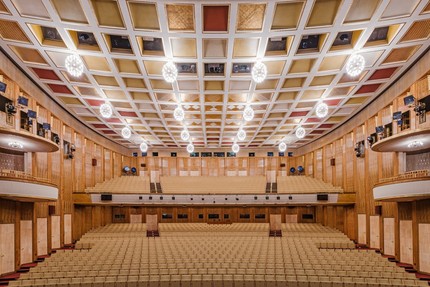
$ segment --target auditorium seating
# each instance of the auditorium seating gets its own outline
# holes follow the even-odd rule
[[[97,183],[96,186],[87,188],[84,190],[88,193],[121,193],[125,194],[136,193],[150,193],[151,189],[150,188],[150,181],[149,177],[143,176],[123,176],[121,177],[114,178],[101,183]]]
[[[323,193],[339,193],[343,192],[342,187],[336,187],[330,184],[318,179],[310,177],[304,176],[288,176],[284,177],[277,177],[277,192],[280,193],[296,194]]]
[[[237,223],[227,226],[210,225],[198,223],[192,225],[161,223],[160,228],[160,237],[147,238],[144,234],[146,229],[145,224],[116,224],[98,228],[85,234],[78,243],[85,244],[88,248],[76,250],[60,250],[27,273],[22,274],[19,280],[12,282],[10,286],[58,286],[83,287],[170,286],[259,286],[347,287],[388,286],[428,286],[426,282],[417,280],[413,273],[407,273],[402,269],[373,251],[353,249],[345,244],[352,244],[345,235],[334,229],[316,224],[301,224],[291,223],[282,225],[283,237],[268,237],[267,233],[259,233],[268,229],[268,224],[243,224]],[[345,243],[331,248],[320,244],[325,243]]]
[[[262,176],[200,176],[196,177],[192,176],[161,176],[160,181],[163,193],[182,194],[252,194],[265,193],[266,183],[266,177]]]

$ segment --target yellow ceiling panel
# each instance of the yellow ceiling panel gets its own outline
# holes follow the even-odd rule
[[[307,27],[325,26],[332,25],[334,21],[337,14],[338,9],[342,1],[340,0],[315,0],[314,5],[312,11],[308,20]]]
[[[134,28],[136,29],[151,30],[159,30],[158,12],[154,3],[143,2],[139,1],[128,1],[131,19],[132,19]]]
[[[115,0],[91,0],[92,7],[95,15],[97,19],[100,26],[113,27],[124,27],[122,16],[119,6],[118,2]]]
[[[254,4],[240,3],[239,6],[237,18],[237,31],[258,31],[262,29],[265,12],[266,4]]]
[[[189,57],[196,58],[197,56],[196,38],[172,38],[171,40],[172,52],[174,57]]]
[[[80,3],[80,0],[51,0],[61,20],[66,22],[70,22],[83,24],[87,24],[88,22],[85,15]]]
[[[108,72],[110,71],[110,67],[106,59],[106,58],[101,57],[87,56],[82,56],[83,59],[86,64],[88,69],[91,71],[103,71]]]
[[[378,6],[379,6],[380,0],[353,0],[344,21],[346,23],[365,22],[370,20]]]
[[[275,14],[274,14],[271,28],[272,30],[289,29],[293,29],[297,27],[301,16],[304,4],[304,1],[292,1],[290,2],[281,2],[276,4]]]
[[[255,57],[257,54],[258,47],[259,43],[259,39],[257,38],[236,38],[234,42],[233,55],[233,57],[237,58],[238,57]]]
[[[184,4],[167,4],[166,9],[168,21],[168,26],[170,31],[195,31],[194,24],[194,5]]]

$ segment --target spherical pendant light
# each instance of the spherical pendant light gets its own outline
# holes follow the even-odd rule
[[[193,153],[194,149],[194,145],[191,143],[190,142],[187,146],[187,152],[189,153]]]
[[[249,121],[251,121],[254,117],[254,111],[251,106],[247,106],[244,110],[243,112],[243,116],[244,120],[248,122]]]
[[[287,148],[287,146],[285,142],[281,142],[278,147],[279,151],[281,152],[285,152]]]
[[[179,105],[174,111],[174,116],[175,120],[179,121],[183,121],[185,116],[185,112],[184,111]]]
[[[184,141],[188,141],[190,137],[190,135],[187,129],[184,129],[181,133],[181,139]]]
[[[143,152],[147,152],[148,148],[148,145],[144,142],[140,144],[140,150]]]
[[[69,74],[75,77],[79,77],[81,76],[83,72],[84,66],[82,61],[78,55],[73,54],[68,56],[67,56],[65,60],[65,66]]]
[[[236,143],[235,142],[232,146],[232,151],[237,154],[239,152],[240,148],[240,146]]]
[[[111,118],[111,117],[113,113],[112,107],[109,104],[105,103],[100,106],[100,114],[101,114],[103,118]]]
[[[243,141],[246,137],[246,133],[242,128],[238,131],[237,136],[237,138],[241,141]]]
[[[321,103],[317,105],[316,110],[316,114],[318,118],[323,118],[327,116],[328,112],[328,105],[324,103]]]
[[[122,137],[125,139],[129,139],[131,136],[131,131],[128,127],[124,127],[121,132]]]
[[[176,65],[172,62],[168,61],[163,67],[162,70],[162,74],[165,81],[169,83],[173,83],[176,79],[178,74],[178,71]]]
[[[353,77],[357,76],[363,72],[365,64],[365,60],[363,56],[358,54],[353,54],[348,60],[346,66],[346,70],[349,76]]]
[[[295,134],[297,138],[301,139],[305,137],[306,132],[304,128],[300,127],[296,130]]]
[[[264,81],[267,75],[267,68],[265,64],[259,61],[253,65],[252,72],[251,71],[252,78],[256,83],[260,83]]]

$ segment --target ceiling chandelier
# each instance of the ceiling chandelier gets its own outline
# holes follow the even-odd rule
[[[182,131],[180,135],[182,140],[184,141],[188,141],[190,137],[190,135],[187,129],[186,129],[182,130]]]
[[[241,141],[243,141],[246,137],[246,133],[242,128],[238,131],[237,136],[237,138]]]
[[[346,66],[346,70],[348,75],[352,77],[359,76],[357,75],[361,74],[364,69],[365,64],[365,60],[363,56],[358,54],[353,54],[348,60]]]
[[[13,141],[15,142],[10,142],[9,141],[8,146],[15,149],[23,149],[23,144],[22,144],[19,142]]]
[[[184,111],[179,105],[174,111],[174,116],[175,120],[179,121],[183,121],[185,116],[185,112]]]
[[[73,54],[68,56],[67,56],[65,60],[65,66],[67,70],[68,73],[75,77],[79,77],[82,75],[84,67],[83,63],[79,56],[75,54]]]
[[[324,103],[319,103],[316,107],[316,114],[318,118],[323,118],[327,116],[328,112],[328,105]]]
[[[187,149],[186,147],[188,153],[193,153],[194,151],[194,146],[191,142],[187,145]]]
[[[162,74],[165,81],[169,83],[173,83],[177,78],[178,74],[178,71],[176,66],[173,62],[169,61],[163,66],[162,70]]]
[[[248,105],[244,110],[243,113],[243,117],[245,121],[251,121],[254,117],[254,111],[251,106]]]
[[[295,134],[297,138],[301,139],[305,137],[306,132],[304,128],[300,127],[296,130]]]
[[[423,146],[424,144],[423,142],[419,140],[414,140],[416,141],[413,141],[407,145],[409,149],[410,148],[417,148]]]
[[[287,148],[287,146],[285,142],[281,142],[278,147],[279,151],[281,152],[285,152]]]
[[[129,139],[131,136],[131,131],[128,127],[124,127],[121,131],[121,134],[124,139]]]
[[[112,107],[109,104],[105,103],[100,106],[100,114],[101,114],[103,118],[111,118],[111,117],[113,113]]]
[[[260,83],[264,81],[267,75],[267,68],[265,64],[259,61],[257,61],[253,66],[251,74],[252,75],[252,79],[257,83]]]
[[[144,142],[143,141],[140,145],[140,150],[143,152],[147,152],[148,149],[148,145]]]
[[[236,143],[235,142],[232,146],[232,151],[237,154],[239,152],[240,148],[240,146]]]

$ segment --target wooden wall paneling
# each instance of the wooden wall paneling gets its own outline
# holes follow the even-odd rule
[[[64,230],[64,244],[71,244],[72,242],[72,214],[64,214],[63,218]]]
[[[367,245],[367,223],[366,214],[359,214],[357,215],[358,231],[358,243],[361,244]]]
[[[158,218],[157,214],[146,214],[146,220],[147,230],[150,231],[157,231],[158,229]]]
[[[297,223],[298,221],[297,214],[286,214],[285,217],[286,223]]]
[[[430,240],[429,242],[430,234],[430,224],[426,223],[421,223],[418,225],[419,243],[419,271],[424,272],[428,274],[430,274]]]
[[[37,224],[37,255],[39,256],[48,254],[48,222],[47,218],[37,218],[36,222]]]
[[[16,217],[15,213],[16,207],[16,202],[9,200],[1,199],[0,197],[0,224],[11,223],[15,223]]]
[[[32,225],[33,225],[31,220],[21,220],[20,223],[20,264],[24,264],[33,262],[33,230]]]
[[[90,187],[95,186],[96,181],[95,180],[94,168],[92,166],[92,158],[94,151],[94,143],[87,139],[85,139],[85,149],[83,161],[84,163],[84,172],[86,176],[85,177],[85,185],[86,187]]]
[[[384,230],[383,234],[384,240],[383,239],[384,244],[383,249],[384,254],[387,255],[395,256],[395,219],[393,218],[384,218],[383,221]]]
[[[281,230],[281,214],[270,214],[270,230],[272,231],[276,231]]]
[[[315,165],[314,173],[314,177],[321,180],[323,179],[323,149],[319,149],[314,152],[315,157],[314,158]]]
[[[400,261],[404,263],[412,264],[414,263],[413,256],[413,237],[412,224],[412,220],[400,220],[399,223],[399,231],[400,237],[399,235],[400,243]]]
[[[104,173],[104,180],[110,180],[112,177],[113,179],[112,166],[112,151],[111,151],[108,149],[104,149],[104,163],[103,167]],[[140,165],[139,163],[136,167],[139,172],[140,170]],[[140,176],[140,171],[139,174]],[[99,164],[98,162],[97,164]]]
[[[344,168],[345,181],[344,190],[348,192],[356,192],[355,185],[355,163],[356,159],[354,149],[354,133],[350,133],[346,135],[345,136],[344,144],[345,143],[344,149],[345,149],[344,153],[344,157],[345,169]]]
[[[75,133],[74,142],[76,149],[74,153],[73,165],[74,175],[73,187],[72,191],[75,192],[75,191],[80,192],[84,191],[86,186],[86,179],[90,180],[91,174],[87,175],[85,167],[85,162],[84,160],[85,156],[85,152],[86,146],[84,137]]]
[[[142,223],[142,214],[130,214],[130,223]]]
[[[0,224],[0,275],[3,274],[14,272],[15,268],[15,224]]]
[[[60,226],[61,224],[61,216],[51,216],[51,248],[53,249],[57,249],[61,247],[61,242],[60,238],[61,230]]]
[[[380,234],[380,216],[378,215],[372,215],[371,214],[369,223],[370,235],[370,248],[380,249],[380,239],[381,241]]]
[[[336,173],[334,171],[334,167],[332,167],[330,161],[332,157],[333,159],[334,153],[333,151],[334,147],[334,143],[331,144],[326,146],[325,145],[323,158],[324,172],[324,181],[331,184],[334,184],[335,182]]]

